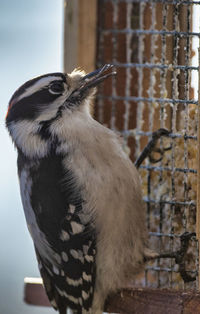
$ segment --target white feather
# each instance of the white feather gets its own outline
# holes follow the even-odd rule
[[[21,149],[24,154],[28,157],[32,157],[37,156],[35,157],[41,158],[48,154],[48,147],[49,143],[46,141],[41,139],[41,138],[37,133],[40,127],[39,124],[35,123],[34,121],[26,120],[21,120],[23,121],[11,122],[9,125],[9,130],[14,142],[17,147]]]

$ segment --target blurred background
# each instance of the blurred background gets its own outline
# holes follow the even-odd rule
[[[16,152],[7,133],[4,123],[8,102],[14,91],[22,84],[26,81],[35,76],[49,72],[62,71],[62,52],[63,0],[20,0],[16,1],[10,0],[0,0],[0,67],[1,71],[0,80],[0,141],[1,145],[0,164],[0,272],[0,314],[12,314],[55,313],[54,309],[29,306],[24,304],[23,299],[23,286],[24,277],[35,277],[39,276],[37,265],[33,248],[32,242],[27,230],[20,198],[17,175],[16,160]]]

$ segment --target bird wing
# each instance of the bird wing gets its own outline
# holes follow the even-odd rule
[[[94,229],[91,222],[84,218],[84,202],[81,196],[81,190],[74,181],[74,177],[70,170],[64,169],[62,163],[62,157],[53,155],[43,159],[40,163],[28,163],[23,160],[23,164],[18,160],[19,175],[22,201],[28,226],[34,242],[40,270],[48,296],[54,307],[62,308],[64,304],[78,311],[82,308],[87,310],[91,307],[93,296],[95,277],[95,256],[96,252],[95,235]]]

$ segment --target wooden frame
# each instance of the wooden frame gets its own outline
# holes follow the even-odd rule
[[[108,298],[105,305],[105,311],[109,313],[138,314],[196,314],[200,314],[200,293],[195,291],[186,291],[151,289],[128,288],[121,291],[115,295]],[[36,279],[35,284],[33,279],[29,280],[27,277],[25,285],[25,292],[24,301],[28,304],[32,305],[45,306],[50,306],[49,302],[42,284],[37,281]]]
[[[77,0],[69,1],[65,0],[64,21],[65,21],[64,30],[64,71],[68,73],[72,71],[75,67],[80,67],[87,72],[94,70],[96,62],[96,38],[97,16],[97,0]]]

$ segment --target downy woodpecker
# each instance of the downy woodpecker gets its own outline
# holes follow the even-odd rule
[[[102,313],[107,295],[116,291],[126,285],[127,281],[133,278],[143,265],[146,245],[145,213],[141,195],[140,180],[136,169],[123,150],[120,141],[115,133],[94,120],[90,113],[90,105],[97,85],[106,78],[117,73],[106,73],[112,65],[105,66],[87,75],[79,70],[74,70],[71,74],[53,73],[40,76],[27,82],[18,89],[11,98],[6,119],[6,125],[18,152],[18,171],[22,201],[28,228],[33,240],[39,267],[46,291],[52,306],[62,314],[66,313],[67,308],[78,314],[85,313],[96,314]]]

